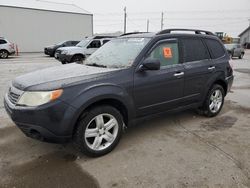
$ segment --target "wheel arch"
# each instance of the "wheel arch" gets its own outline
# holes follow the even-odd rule
[[[72,63],[73,58],[77,56],[80,56],[85,59],[85,55],[80,53],[77,53],[73,55],[70,60]]]
[[[83,114],[87,113],[92,108],[103,105],[108,105],[113,107],[117,109],[121,114],[122,115],[125,126],[127,126],[129,122],[129,111],[128,107],[124,104],[124,102],[115,97],[105,97],[105,98],[94,100],[92,98],[92,101],[86,105],[85,105],[80,109],[79,110],[74,121],[73,125],[72,136],[73,136],[77,128],[77,122],[86,115]]]

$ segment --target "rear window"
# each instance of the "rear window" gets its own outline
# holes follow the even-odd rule
[[[185,38],[187,39],[182,39],[183,53],[184,62],[189,62],[198,61],[206,59],[209,59],[210,57],[207,49],[201,40],[199,39]]]
[[[220,42],[216,41],[218,40],[209,39],[205,39],[205,41],[209,49],[210,49],[212,58],[215,59],[219,58],[225,55],[225,51],[223,47]]]
[[[5,44],[8,43],[4,40],[0,40],[0,44]]]

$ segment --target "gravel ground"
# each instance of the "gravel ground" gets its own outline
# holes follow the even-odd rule
[[[47,57],[42,54],[22,54],[18,57],[13,57],[6,60],[0,60],[0,169],[0,187],[14,187],[18,188],[37,187],[81,187],[85,188],[96,187],[108,188],[113,187],[142,187],[191,188],[195,187],[200,188],[238,188],[250,187],[250,81],[250,51],[247,51],[243,60],[234,59],[230,62],[234,66],[235,79],[233,87],[226,99],[222,112],[216,118],[208,118],[198,115],[192,111],[187,111],[141,122],[127,130],[117,148],[108,155],[98,158],[89,158],[74,150],[71,144],[65,145],[60,145],[44,143],[25,137],[21,132],[11,121],[5,112],[3,106],[3,97],[11,80],[18,75],[35,70],[52,66],[63,66],[54,59]]]

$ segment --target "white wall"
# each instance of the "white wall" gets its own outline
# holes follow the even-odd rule
[[[65,13],[48,11],[27,9],[10,7],[4,7],[0,6],[0,36],[6,37],[10,42],[17,44],[20,52],[39,52],[43,51],[44,46],[52,44],[57,43],[64,40],[80,40],[86,36],[90,36],[93,35],[93,22],[92,15],[86,15],[69,13]]]

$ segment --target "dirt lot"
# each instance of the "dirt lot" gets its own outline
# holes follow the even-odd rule
[[[7,60],[0,60],[0,168],[0,187],[14,187],[18,188],[29,187],[61,187],[81,187],[85,188],[96,187],[149,187],[184,188],[188,187],[207,188],[223,188],[250,187],[250,60],[250,51],[248,51],[243,60],[233,59],[232,63],[235,71],[235,81],[231,92],[226,98],[224,107],[220,115],[214,118],[206,118],[198,115],[192,111],[187,111],[139,123],[138,125],[127,130],[117,148],[109,154],[100,158],[89,158],[75,151],[70,144],[66,145],[60,145],[44,143],[26,137],[15,126],[8,117],[3,108],[3,97],[11,80],[18,75],[35,70],[61,64],[52,58],[46,57],[41,54],[23,54],[19,57],[14,57]]]

